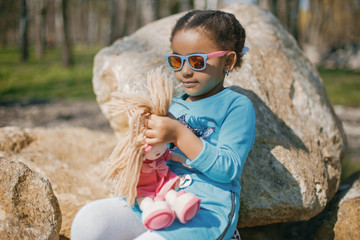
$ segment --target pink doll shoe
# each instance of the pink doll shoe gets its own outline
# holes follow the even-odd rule
[[[143,223],[146,228],[150,230],[157,230],[165,228],[171,225],[173,222],[175,218],[175,213],[173,209],[166,202],[162,201],[157,201],[149,208],[147,208],[143,211],[142,216]]]
[[[180,222],[184,224],[185,223],[191,220],[197,213],[200,207],[200,199],[193,194],[192,193],[188,193],[184,191],[181,191],[177,192],[175,197],[171,199],[171,196],[169,200],[171,205],[175,211],[176,215],[176,216]]]

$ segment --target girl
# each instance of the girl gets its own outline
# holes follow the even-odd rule
[[[185,224],[176,221],[166,229],[155,231],[146,231],[138,219],[141,213],[138,207],[128,208],[125,204],[121,205],[118,197],[96,201],[87,205],[79,211],[73,222],[71,239],[169,239],[231,239],[237,226],[239,208],[240,186],[239,182],[244,163],[254,142],[255,134],[255,116],[252,104],[247,97],[224,87],[224,79],[234,67],[240,67],[244,53],[245,31],[233,14],[212,10],[203,11],[199,10],[194,10],[180,18],[173,29],[170,40],[173,53],[166,56],[169,66],[174,72],[176,78],[183,88],[184,92],[180,97],[174,99],[170,109],[171,117],[164,117],[151,114],[146,122],[147,128],[144,132],[147,144],[170,143],[172,151],[185,155],[185,164],[168,160],[169,168],[179,176],[186,176],[186,181],[179,187],[187,192],[193,193],[201,199],[200,210],[194,218]]]

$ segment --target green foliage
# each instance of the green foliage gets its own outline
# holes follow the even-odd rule
[[[13,48],[3,49],[0,50],[0,102],[32,100],[53,100],[57,99],[68,100],[75,100],[80,99],[85,100],[96,99],[92,89],[92,68],[94,56],[100,48],[83,49],[79,47],[74,50],[75,65],[69,68],[64,68],[61,64],[61,52],[57,49],[49,49],[41,60],[37,60],[33,54],[33,51],[30,52],[30,57],[28,62],[20,62],[20,55],[17,49]]]
[[[353,174],[360,171],[360,157],[358,153],[347,153],[347,154],[343,160],[342,163],[342,168],[341,179],[342,181],[346,179]]]
[[[329,69],[319,68],[319,72],[323,80],[330,102],[334,105],[359,106],[360,106],[360,72],[350,71],[352,70],[335,69],[333,70]]]

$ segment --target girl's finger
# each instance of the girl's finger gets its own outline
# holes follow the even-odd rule
[[[147,129],[149,124],[149,119],[147,118],[146,117],[144,121],[144,125]]]
[[[156,134],[154,130],[150,129],[145,129],[144,131],[144,135],[148,138],[152,138],[156,137]]]
[[[145,140],[145,144],[146,143],[150,145],[154,145],[160,142],[156,139],[154,138],[147,138],[146,136]]]
[[[153,128],[159,125],[159,123],[160,117],[154,114],[151,114],[147,119],[146,126],[149,128]]]

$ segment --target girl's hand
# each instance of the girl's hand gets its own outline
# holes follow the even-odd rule
[[[177,138],[177,130],[181,125],[177,120],[169,118],[169,117],[158,116],[154,114],[151,114],[145,122],[146,127],[147,127],[145,131],[144,132],[145,138],[146,136],[145,142],[151,145],[159,143],[168,143],[175,142]]]
[[[191,160],[195,159],[202,150],[202,141],[189,129],[176,120],[169,117],[158,116],[152,113],[145,122],[147,128],[144,132],[145,138],[146,136],[145,142],[150,145],[160,143],[174,143],[178,149],[179,149]]]

